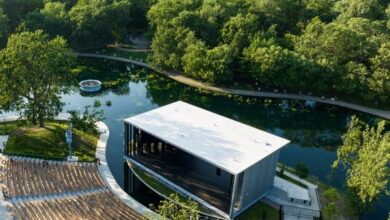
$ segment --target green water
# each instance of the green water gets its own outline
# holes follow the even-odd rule
[[[290,107],[286,109],[282,104],[282,100],[272,99],[262,99],[221,95],[202,91],[182,85],[160,75],[141,70],[127,71],[126,64],[112,61],[105,61],[101,59],[82,59],[80,63],[80,79],[95,78],[103,81],[109,88],[97,94],[89,95],[81,94],[77,88],[68,94],[62,96],[62,100],[66,103],[65,110],[80,109],[87,105],[93,105],[95,99],[101,100],[105,114],[105,122],[110,130],[110,138],[108,143],[107,156],[111,170],[119,184],[123,185],[123,164],[122,155],[123,137],[122,133],[123,127],[122,120],[126,118],[176,101],[181,100],[211,111],[275,134],[291,140],[290,144],[282,150],[279,161],[293,167],[297,162],[304,162],[310,169],[311,174],[332,185],[342,189],[345,176],[343,170],[337,170],[332,178],[328,177],[331,171],[330,165],[336,158],[335,151],[341,142],[341,136],[346,132],[348,123],[352,115],[357,115],[369,122],[374,122],[379,118],[347,109],[321,104],[314,109],[305,109],[303,103],[299,101],[287,101]],[[386,219],[389,211],[390,198],[386,197],[381,199],[370,213],[366,215],[364,219]],[[108,100],[113,104],[109,107],[104,105]]]

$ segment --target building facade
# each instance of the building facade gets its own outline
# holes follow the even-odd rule
[[[289,141],[271,134],[180,101],[127,119],[124,124],[124,156],[127,162],[125,166],[125,187],[130,193],[137,189],[141,183],[153,188],[164,188],[162,187],[152,187],[156,182],[148,183],[145,179],[152,178],[167,187],[184,196],[189,197],[201,204],[205,209],[210,210],[209,215],[218,218],[233,219],[267,194],[272,188],[278,159],[280,151]]]

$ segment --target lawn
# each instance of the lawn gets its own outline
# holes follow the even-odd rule
[[[68,125],[67,122],[55,121],[47,121],[45,124],[45,128],[41,128],[33,126],[29,123],[17,122],[5,123],[7,124],[1,123],[0,134],[6,134],[10,136],[6,146],[4,150],[4,154],[11,155],[32,157],[50,159],[64,159],[68,154],[68,147],[65,141],[65,132]],[[84,133],[78,130],[74,129],[73,142],[73,155],[78,156],[80,161],[94,161],[97,141],[97,137],[96,135]]]
[[[235,219],[240,220],[279,220],[279,211],[269,206],[264,203],[260,202],[258,202]]]

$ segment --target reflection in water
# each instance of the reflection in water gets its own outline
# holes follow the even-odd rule
[[[208,110],[259,128],[291,140],[290,144],[281,151],[280,161],[290,166],[302,161],[310,167],[310,173],[323,181],[327,181],[327,176],[331,170],[330,166],[336,157],[335,151],[341,142],[341,136],[346,132],[348,122],[354,113],[368,122],[378,120],[378,118],[350,110],[327,105],[318,104],[315,109],[305,108],[304,102],[298,101],[286,101],[271,99],[262,99],[221,95],[202,91],[179,84],[163,76],[141,70],[134,70],[131,74],[127,72],[125,64],[110,61],[82,59],[77,70],[81,79],[94,78],[102,81],[106,89],[100,93],[86,96],[80,94],[77,89],[69,94],[63,96],[63,101],[67,104],[65,110],[82,108],[86,105],[92,105],[96,98],[104,104],[109,100],[113,103],[111,107],[106,106],[102,107],[105,113],[105,121],[110,129],[110,138],[108,144],[107,155],[110,167],[118,183],[123,184],[122,135],[123,126],[122,119],[177,101],[181,100]],[[388,196],[376,206],[376,210],[366,219],[384,219],[389,209],[386,205],[390,203]],[[343,187],[344,173],[338,169],[329,183],[339,188]]]

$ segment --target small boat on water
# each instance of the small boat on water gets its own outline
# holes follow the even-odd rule
[[[101,90],[101,86],[102,84],[99,80],[87,79],[89,80],[84,80],[79,83],[80,89],[81,91],[86,92],[97,92]]]

